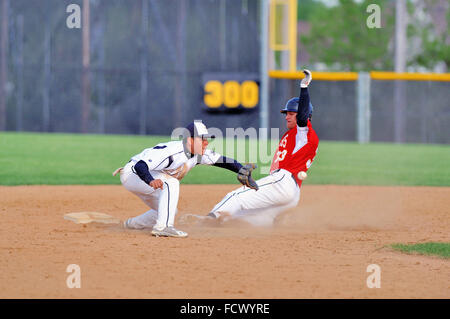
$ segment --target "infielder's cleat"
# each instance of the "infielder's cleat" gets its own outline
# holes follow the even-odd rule
[[[167,227],[161,230],[155,229],[152,230],[151,234],[157,237],[174,237],[183,238],[188,236],[189,235],[185,232],[180,230],[178,230],[172,226],[168,227]]]

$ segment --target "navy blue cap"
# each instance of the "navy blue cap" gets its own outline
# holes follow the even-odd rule
[[[207,127],[203,124],[201,120],[195,120],[195,121],[189,124],[186,128],[189,132],[190,133],[190,137],[196,137],[211,138],[215,138],[215,135],[209,134]]]

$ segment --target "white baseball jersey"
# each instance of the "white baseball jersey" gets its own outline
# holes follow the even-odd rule
[[[132,157],[131,160],[134,164],[141,160],[145,161],[148,167],[150,172],[155,171],[159,171],[181,180],[187,173],[187,172],[198,164],[212,165],[216,163],[221,156],[221,155],[211,150],[206,149],[203,155],[194,155],[188,158],[182,141],[171,141],[173,142],[161,143],[151,148],[147,148],[140,153]]]

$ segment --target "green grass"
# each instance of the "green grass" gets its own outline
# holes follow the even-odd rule
[[[399,251],[410,254],[417,254],[415,253],[426,255],[430,255],[439,256],[445,258],[450,258],[450,243],[437,243],[429,242],[431,243],[409,244],[392,244],[391,247]]]
[[[123,165],[134,155],[160,142],[170,141],[170,137],[156,136],[141,136],[17,133],[0,133],[0,185],[45,184],[120,184],[119,178],[111,175],[112,171]],[[383,143],[374,143],[363,145],[356,143],[321,141],[316,159],[308,172],[307,184],[379,185],[399,185],[450,186],[450,147],[446,145],[430,145],[410,144],[402,145]],[[183,179],[182,183],[208,184],[213,183],[237,183],[235,173],[217,167],[197,166]],[[249,151],[250,142],[236,142],[232,150],[240,150],[242,153],[224,152],[220,146],[221,140],[216,140],[212,145],[218,152],[231,157],[236,157],[241,162],[257,160],[256,151]],[[268,147],[269,160],[279,141],[275,141],[272,147]],[[255,179],[264,176],[258,169],[254,175]],[[258,163],[260,167],[270,167],[270,163]]]

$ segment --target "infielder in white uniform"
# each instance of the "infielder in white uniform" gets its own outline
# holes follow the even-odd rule
[[[251,187],[257,187],[250,175],[255,166],[249,164],[244,166],[233,159],[227,158],[206,148],[208,144],[208,138],[215,138],[208,131],[205,125],[201,121],[197,120],[186,127],[187,136],[181,141],[173,141],[159,144],[151,148],[147,148],[140,153],[132,157],[130,161],[122,168],[117,169],[113,174],[113,176],[120,172],[120,180],[125,188],[143,200],[150,210],[136,217],[127,219],[124,223],[125,228],[136,229],[152,228],[152,235],[157,236],[186,237],[187,233],[173,227],[177,209],[179,195],[180,181],[192,168],[198,164],[213,165],[228,169],[237,173],[240,182]]]

